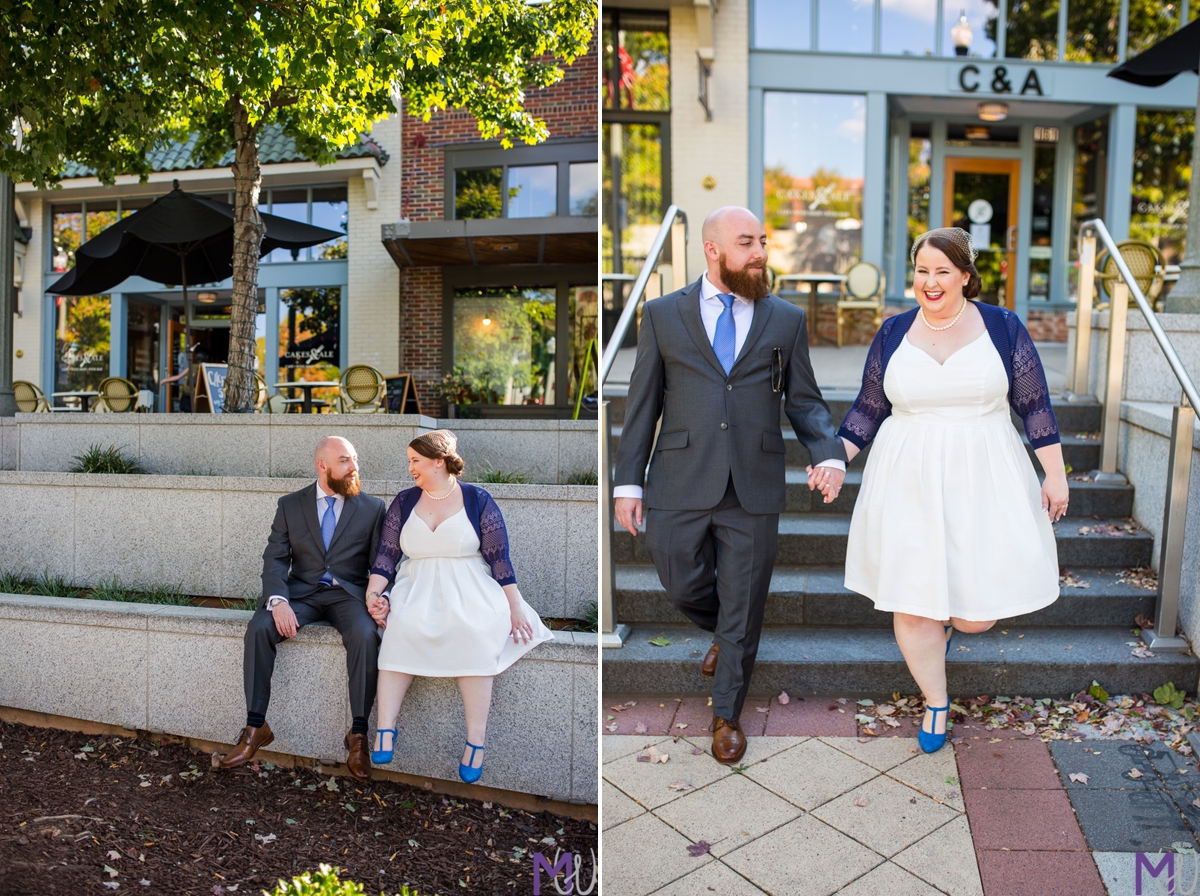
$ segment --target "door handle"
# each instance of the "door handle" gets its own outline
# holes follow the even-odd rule
[[[1006,235],[1006,251],[1011,252],[1016,252],[1016,238],[1017,226],[1013,225],[1007,228]]]

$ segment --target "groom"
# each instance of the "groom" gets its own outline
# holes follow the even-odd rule
[[[820,470],[813,474],[828,502],[837,493],[845,474],[845,453],[829,410],[821,396],[809,360],[805,312],[770,293],[766,278],[766,236],[762,225],[748,209],[727,206],[711,213],[702,226],[707,271],[695,284],[645,304],[621,439],[616,453],[615,517],[635,538],[645,509],[647,550],[675,607],[702,629],[714,633],[714,642],[702,664],[702,674],[712,677],[713,757],[725,765],[739,762],[747,746],[739,721],[757,654],[765,604],[777,550],[778,514],[785,509],[785,446],[780,427],[780,400],[793,428]]]

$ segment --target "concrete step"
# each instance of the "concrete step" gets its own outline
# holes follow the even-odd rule
[[[870,599],[844,588],[844,567],[775,567],[764,617],[764,626],[835,626],[892,628],[892,613],[875,610]],[[1010,620],[1001,620],[999,628],[1018,623],[1024,627],[1133,627],[1138,613],[1153,617],[1157,592],[1120,582],[1121,569],[1071,569],[1072,586],[1061,586],[1059,600],[1044,609]],[[622,623],[638,625],[686,625],[688,620],[673,606],[652,565],[625,565],[616,570],[615,616]]]
[[[1066,696],[1087,687],[1094,679],[1113,694],[1147,693],[1169,680],[1194,690],[1200,665],[1192,654],[1161,654],[1145,659],[1133,656],[1129,627],[1075,628],[997,627],[975,636],[956,632],[947,663],[949,694],[958,698],[982,695]],[[875,696],[898,691],[914,694],[917,690],[890,629],[839,627],[822,629],[775,628],[764,630],[751,687],[752,694],[772,695],[784,690],[796,696],[817,692],[853,696]],[[636,625],[623,648],[604,651],[604,689],[606,693],[700,695],[711,692],[711,681],[700,674],[700,661],[712,638],[692,625]],[[661,636],[672,642],[663,648],[651,645],[648,639]]]
[[[1064,462],[1068,465],[1068,470],[1074,473],[1085,473],[1098,468],[1100,463],[1100,452],[1101,444],[1098,438],[1088,438],[1062,432],[1061,443]],[[1040,475],[1044,472],[1034,450],[1022,432],[1022,440],[1035,469]]]
[[[1149,565],[1154,538],[1144,529],[1119,536],[1089,532],[1080,533],[1081,528],[1128,525],[1128,521],[1120,519],[1101,520],[1072,516],[1059,521],[1055,526],[1059,565],[1063,567],[1125,568]],[[844,564],[851,516],[844,513],[785,513],[780,515],[778,564],[801,566],[836,566]],[[613,555],[617,564],[649,562],[644,537],[633,538],[614,522]]]

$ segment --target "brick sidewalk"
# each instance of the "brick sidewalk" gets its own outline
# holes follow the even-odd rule
[[[812,697],[782,706],[775,701],[748,701],[741,720],[750,740],[744,762],[735,769],[715,763],[709,754],[711,713],[704,698],[609,697],[604,699],[602,829],[605,896],[728,894],[895,896],[1047,896],[1134,896],[1136,853],[1196,850],[1200,818],[1200,772],[1169,749],[1117,739],[1043,742],[1009,730],[991,731],[969,722],[954,727],[955,744],[929,756],[915,742],[916,728],[906,719],[893,736],[859,737],[852,701]],[[1144,871],[1141,893],[1167,892],[1165,873],[1156,880]],[[670,756],[667,763],[638,762],[651,745]],[[1194,868],[1179,855],[1179,884],[1188,887]],[[707,852],[693,857],[687,848],[701,841],[711,844]],[[1069,780],[1072,773],[1088,775],[1087,783]],[[620,713],[610,709],[635,700]]]

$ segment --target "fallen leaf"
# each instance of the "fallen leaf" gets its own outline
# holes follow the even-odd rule
[[[151,886],[151,881],[144,878],[139,881],[140,885],[144,886]]]
[[[637,757],[637,761],[641,761],[653,763],[666,763],[669,759],[669,754],[662,752],[655,746],[650,746],[646,753]]]
[[[260,841],[265,845],[275,841],[278,837],[272,833],[266,835],[258,834],[254,834],[254,839]]]
[[[109,889],[114,890],[118,889],[120,885],[118,882],[112,881],[107,882],[103,882],[103,886]]]
[[[671,641],[663,636],[657,636],[657,637],[649,639],[649,643],[654,646],[663,647],[670,645]]]
[[[790,696],[784,691],[780,693],[777,699],[780,705],[788,705],[790,702]]]
[[[688,725],[687,723],[677,723],[674,728],[681,729],[685,729],[689,726]]]
[[[692,747],[690,751],[692,755],[703,755],[705,751],[700,748],[696,747]]]
[[[115,878],[119,876],[119,872],[111,867],[105,863],[103,870],[109,874],[110,878]]]
[[[946,799],[960,799],[960,794],[957,790],[952,790],[947,792]]]
[[[1069,773],[1069,779],[1073,782],[1087,784],[1089,780],[1089,776],[1084,773]]]
[[[876,712],[877,716],[884,717],[893,715],[897,709],[893,706],[885,704],[877,707]]]
[[[1144,647],[1138,647],[1131,651],[1132,655],[1141,658],[1151,658],[1157,656],[1147,648],[1143,646]]]
[[[614,722],[610,725],[604,727],[611,732],[615,732],[618,728],[618,724]]]
[[[116,850],[109,850],[106,855],[108,859],[113,860],[118,860],[123,857],[120,852]]]
[[[640,735],[641,734],[646,734],[648,731],[647,727],[644,723],[638,722],[635,728],[635,733]]]
[[[626,711],[627,707],[623,705],[615,706],[609,708],[616,712],[621,712]]]
[[[1135,779],[1143,778],[1143,773],[1138,770],[1139,769],[1134,768],[1128,773],[1128,777]]]
[[[709,853],[711,846],[707,841],[701,840],[696,843],[688,846],[687,849],[688,854],[693,857],[698,857],[703,855]]]
[[[668,785],[669,789],[676,791],[684,791],[694,789],[694,785],[688,782],[682,781],[674,782]]]
[[[769,708],[770,707],[756,707],[756,710],[761,713],[767,713]]]
[[[858,807],[865,807],[869,806],[869,798],[865,796],[861,796],[854,801],[854,805]]]

